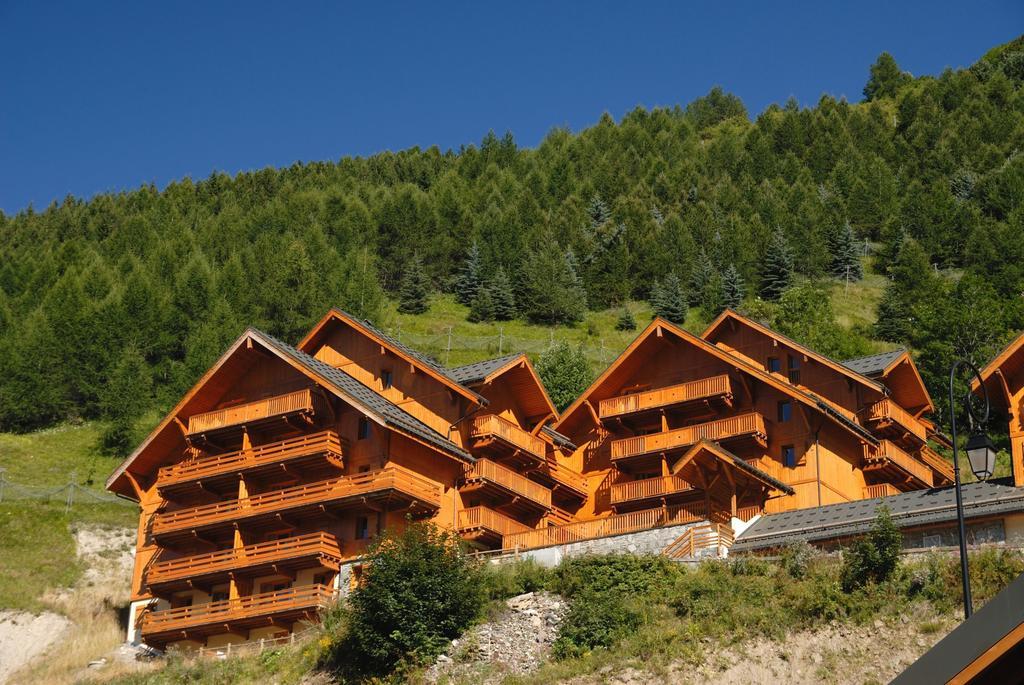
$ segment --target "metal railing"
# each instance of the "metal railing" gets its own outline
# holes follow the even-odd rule
[[[193,434],[260,420],[280,415],[296,413],[313,413],[315,409],[314,402],[314,395],[309,388],[303,389],[275,396],[196,414],[188,418],[188,434]]]
[[[481,438],[489,436],[495,437],[515,448],[523,450],[544,461],[546,454],[546,444],[544,440],[522,429],[510,421],[494,414],[475,417],[469,434],[474,438]]]
[[[679,493],[692,490],[692,486],[685,480],[676,476],[661,476],[657,477],[612,484],[610,490],[610,500],[612,504],[618,504],[626,502]]]
[[[698,521],[706,519],[704,502],[691,503],[610,516],[601,519],[539,529],[506,535],[502,545],[507,549],[524,549],[571,542],[639,531],[667,525],[671,525]]]
[[[155,562],[148,570],[146,578],[148,584],[153,585],[221,572],[235,571],[251,567],[314,555],[340,563],[342,558],[341,547],[334,535],[322,532],[264,542],[237,548]]]
[[[470,483],[485,481],[493,483],[515,494],[528,499],[546,508],[551,507],[551,491],[543,486],[510,469],[485,458],[480,458],[471,466],[467,467],[465,482]]]
[[[399,491],[422,504],[439,507],[442,493],[440,485],[404,467],[392,464],[379,470],[292,487],[239,499],[159,513],[154,516],[151,533],[157,535],[270,514],[305,505],[330,502],[387,490]]]
[[[347,442],[343,440],[332,429],[228,453],[205,456],[160,468],[158,474],[157,483],[158,489],[172,485],[239,471],[286,461],[300,457],[321,454],[334,458],[340,467],[343,452],[347,450]]]
[[[765,424],[762,415],[756,411],[735,416],[667,431],[615,440],[611,442],[611,458],[615,460],[691,446],[702,440],[718,441],[748,435],[763,443],[766,439]]]
[[[699,400],[732,395],[728,374],[711,377],[665,387],[604,399],[599,404],[599,417],[603,419],[611,417]]]

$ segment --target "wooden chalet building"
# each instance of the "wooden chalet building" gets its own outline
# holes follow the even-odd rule
[[[1021,334],[980,371],[992,406],[994,418],[1001,416],[1007,420],[1009,440],[1011,447],[1012,473],[1014,485],[1019,487],[1024,486],[1024,334]]]
[[[239,642],[283,637],[310,620],[360,569],[351,563],[386,526],[404,526],[408,516],[454,529],[481,548],[501,547],[505,536],[572,521],[587,495],[586,480],[567,466],[571,443],[546,425],[558,416],[526,356],[513,355],[454,369],[443,368],[366,323],[339,311],[330,311],[296,348],[251,328],[236,341],[108,480],[108,489],[139,502],[141,508],[129,630],[151,646],[216,647]]]
[[[641,517],[656,523],[698,519],[739,525],[759,514],[852,501],[952,483],[952,466],[933,451],[927,442],[945,440],[926,417],[933,403],[908,353],[900,351],[837,363],[728,309],[699,337],[657,318],[561,417],[554,427],[577,444],[570,466],[588,476],[588,500],[577,516],[586,519]]]

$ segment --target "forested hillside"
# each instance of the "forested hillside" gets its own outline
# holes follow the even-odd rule
[[[75,416],[115,419],[172,403],[248,324],[294,341],[331,305],[380,321],[386,299],[398,300],[399,312],[420,313],[430,292],[453,292],[476,320],[520,319],[543,325],[578,323],[586,308],[607,309],[640,298],[676,321],[694,309],[706,320],[727,305],[740,307],[839,358],[865,351],[868,337],[913,346],[937,400],[943,372],[955,354],[983,361],[1024,323],[1024,38],[994,49],[970,69],[912,78],[886,53],[867,71],[863,103],[823,97],[814,107],[772,106],[753,119],[739,99],[719,89],[683,107],[632,111],[617,122],[607,115],[579,134],[555,128],[536,149],[519,148],[510,133],[453,151],[420,149],[191,180],[83,200],[74,198],[0,218],[0,430],[25,430]],[[819,285],[825,279],[857,280],[866,251],[875,270],[891,277],[874,328],[840,330]]]

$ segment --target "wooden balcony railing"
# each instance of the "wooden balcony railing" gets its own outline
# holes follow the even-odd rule
[[[315,394],[307,388],[284,394],[193,415],[189,418],[188,427],[189,434],[206,432],[222,428],[261,420],[281,415],[301,413],[311,414],[315,412]]]
[[[481,458],[474,464],[467,468],[465,483],[471,483],[485,481],[495,484],[514,494],[528,499],[546,508],[551,507],[551,491],[543,486],[508,468],[487,459]]]
[[[922,443],[927,442],[927,432],[925,426],[912,415],[890,399],[883,399],[869,406],[866,416],[866,421],[874,423],[895,423],[902,429],[912,434]]]
[[[877,448],[867,444],[864,445],[865,470],[873,470],[892,465],[897,467],[906,474],[910,475],[930,487],[933,483],[933,474],[931,469],[888,440],[881,440]]]
[[[902,492],[890,483],[879,483],[881,484],[868,485],[863,490],[863,495],[865,499],[884,497],[899,494]]]
[[[166,610],[146,612],[142,618],[141,627],[143,636],[198,627],[211,624],[220,625],[243,620],[302,610],[313,611],[326,606],[334,599],[335,594],[333,589],[323,585],[307,585],[278,591]]]
[[[610,500],[612,504],[616,504],[679,493],[692,490],[691,484],[676,476],[663,476],[613,484],[610,489]]]
[[[672,559],[689,559],[696,558],[702,550],[716,547],[720,556],[723,549],[731,548],[735,537],[733,529],[729,525],[722,523],[710,523],[703,526],[690,527],[678,538],[667,546],[662,553]]]
[[[736,516],[740,520],[745,522],[749,521],[756,516],[763,514],[763,507],[760,505],[750,505],[752,506],[742,507],[737,509]]]
[[[570,543],[582,540],[640,531],[662,526],[699,521],[707,518],[703,501],[609,516],[601,519],[526,531],[506,535],[503,540],[503,547],[507,549],[525,549],[550,545]]]
[[[925,445],[921,449],[919,453],[920,459],[937,473],[941,474],[942,478],[949,482],[953,482],[955,477],[952,463],[933,451],[929,446]]]
[[[547,520],[556,525],[566,525],[577,522],[576,517],[571,513],[557,506],[553,506],[547,515]]]
[[[343,453],[347,448],[347,443],[338,437],[336,432],[329,430],[255,447],[249,449],[208,456],[160,468],[158,473],[157,484],[158,489],[177,484],[199,480],[225,474],[232,474],[262,466],[271,465],[301,457],[320,454],[333,458],[340,467]]]
[[[547,466],[545,473],[558,484],[582,497],[586,497],[588,493],[588,482],[586,477],[560,464],[555,459],[551,459],[546,462]]]
[[[540,438],[524,430],[500,416],[492,414],[476,417],[473,421],[470,433],[471,437],[476,439],[495,438],[515,449],[523,450],[537,459],[544,460],[546,455],[546,443]]]
[[[149,569],[146,578],[148,584],[154,585],[281,562],[298,558],[316,556],[329,559],[340,565],[342,557],[340,545],[334,535],[321,532],[260,543],[238,548],[156,562]]]
[[[461,534],[474,530],[483,529],[504,536],[511,534],[531,531],[531,528],[487,507],[479,506],[459,510],[458,529]]]
[[[746,436],[750,436],[762,444],[766,442],[765,424],[762,414],[752,412],[736,416],[663,432],[615,440],[611,444],[611,458],[615,460],[692,446],[701,440],[720,441]]]
[[[297,486],[244,498],[160,513],[154,516],[151,533],[155,536],[266,515],[313,504],[323,504],[391,490],[401,492],[423,505],[439,507],[442,493],[441,486],[408,469],[394,463],[381,469],[364,473]]]
[[[732,397],[729,375],[719,375],[711,377],[651,390],[604,399],[599,404],[599,417],[603,419],[700,400],[710,399],[716,397]]]

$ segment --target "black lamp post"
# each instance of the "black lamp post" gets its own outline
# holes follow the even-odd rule
[[[965,618],[970,618],[973,612],[973,608],[970,588],[964,516],[958,455],[956,416],[954,394],[954,381],[957,372],[965,366],[971,370],[982,389],[984,400],[984,412],[978,416],[969,390],[964,400],[971,428],[971,434],[965,446],[972,471],[978,480],[985,481],[993,474],[995,462],[995,447],[984,431],[989,415],[990,406],[986,388],[977,367],[969,361],[961,359],[955,362],[950,371],[949,398],[954,464],[955,485]]]

